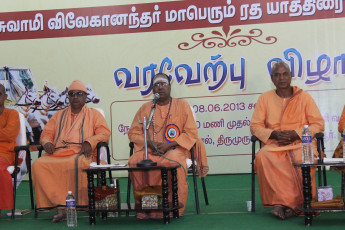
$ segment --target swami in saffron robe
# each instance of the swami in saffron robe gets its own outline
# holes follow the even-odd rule
[[[166,123],[165,120],[169,109],[169,105],[160,106],[157,103],[153,121],[148,131],[149,135],[147,140],[151,139],[152,141],[166,143],[168,143],[164,135],[167,125],[176,125],[181,133],[175,141],[179,144],[175,148],[168,150],[164,155],[165,157],[178,162],[183,166],[177,169],[178,187],[178,192],[179,202],[183,203],[185,208],[188,192],[188,186],[186,180],[187,172],[186,159],[190,150],[196,142],[198,138],[197,127],[190,107],[185,100],[181,99],[172,98],[170,111]],[[134,118],[128,134],[130,141],[134,143],[135,152],[129,159],[129,165],[135,165],[145,159],[144,146],[143,124],[139,124],[137,116],[141,122],[144,116],[148,119],[152,103],[148,102],[141,106]],[[147,172],[136,171],[131,173],[131,177],[134,192],[143,189],[146,185],[153,186],[162,184],[160,170],[151,170]],[[162,157],[150,154],[153,151],[148,147],[148,158],[155,162],[172,162]],[[169,175],[169,186],[171,186],[171,175]],[[180,214],[184,214],[184,208],[180,209]],[[169,194],[169,199],[171,202],[171,191]],[[156,133],[152,132],[154,127]]]
[[[0,116],[0,186],[0,210],[3,209],[9,210],[13,209],[13,191],[12,178],[10,174],[7,169],[8,166],[14,165],[14,159],[15,157],[14,148],[16,145],[16,138],[19,132],[20,126],[19,115],[16,110],[10,109],[5,108]]]
[[[269,138],[271,134],[274,130],[294,130],[301,138],[304,125],[308,125],[313,135],[324,130],[324,121],[316,104],[311,96],[306,92],[295,86],[293,88],[293,95],[290,99],[285,99],[278,96],[274,90],[263,93],[259,98],[252,117],[250,129],[252,134],[256,136],[262,141],[264,145],[256,155],[255,164],[255,168],[258,178],[260,193],[264,206],[270,206],[281,205],[292,209],[301,208],[303,204],[302,183],[301,171],[293,166],[293,162],[297,162],[302,160],[301,139],[285,146],[278,146],[277,141]],[[311,172],[313,192],[313,196],[315,196],[315,168],[311,168]],[[317,155],[316,140],[313,137],[313,153],[316,158]]]
[[[338,145],[335,150],[333,156],[333,158],[343,158],[343,138],[341,138]],[[345,106],[344,106],[340,119],[338,123],[338,132],[342,134],[345,128]],[[339,171],[343,171],[345,168],[345,167],[330,167],[331,170]]]
[[[345,128],[345,106],[344,106],[340,119],[338,125],[338,130],[340,133],[344,133],[343,132]]]
[[[56,151],[51,155],[45,154],[33,163],[33,183],[35,191],[35,200],[37,208],[57,207],[65,205],[65,200],[68,191],[72,191],[76,199],[77,205],[85,207],[88,203],[87,182],[86,173],[81,170],[89,167],[91,162],[96,160],[96,146],[98,142],[108,142],[110,135],[110,131],[103,116],[95,109],[90,108],[85,105],[78,114],[73,114],[70,107],[57,112],[49,121],[46,125],[41,135],[40,143],[44,146],[48,141],[55,145]],[[77,155],[81,148],[81,144],[86,141],[89,142],[92,148],[91,158],[87,158],[83,155]]]

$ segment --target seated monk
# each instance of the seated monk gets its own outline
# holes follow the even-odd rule
[[[81,170],[88,168],[91,162],[96,160],[96,145],[100,142],[108,142],[110,135],[110,131],[102,114],[95,109],[90,108],[86,105],[87,91],[85,86],[82,82],[75,80],[68,89],[68,98],[70,103],[70,107],[59,111],[53,115],[46,125],[41,135],[40,141],[46,153],[40,158],[33,163],[33,183],[35,191],[35,198],[36,206],[39,211],[49,207],[53,207],[57,208],[57,213],[53,218],[52,222],[58,222],[66,219],[65,205],[65,201],[68,191],[71,191],[75,197],[77,206],[88,206],[88,194],[86,173]]]
[[[250,127],[251,133],[257,137],[262,141],[263,146],[257,154],[255,160],[255,168],[258,178],[261,199],[265,207],[273,207],[272,214],[282,219],[298,214],[295,209],[303,207],[302,179],[301,170],[294,167],[292,162],[301,162],[302,159],[301,138],[304,125],[308,125],[313,135],[324,130],[324,121],[318,108],[312,97],[306,92],[296,86],[291,86],[292,74],[288,65],[283,62],[276,62],[272,68],[271,79],[276,88],[260,95],[253,114]],[[311,168],[312,190],[313,198],[316,194],[315,181],[315,168]],[[313,153],[316,158],[317,155],[316,140],[313,137]]]
[[[179,210],[181,216],[183,216],[187,199],[188,189],[186,178],[187,167],[186,163],[186,159],[190,150],[198,139],[197,127],[193,117],[192,111],[186,101],[182,99],[172,98],[170,95],[171,90],[170,79],[166,74],[158,73],[152,78],[152,88],[154,94],[159,94],[159,98],[157,101],[155,110],[148,131],[147,145],[148,147],[148,158],[155,162],[166,163],[170,163],[172,161],[179,162],[182,166],[177,169],[178,187],[178,196],[179,202],[183,203],[184,207]],[[135,153],[129,158],[129,165],[135,165],[143,160],[145,155],[144,147],[143,124],[139,123],[138,118],[142,121],[144,117],[149,118],[152,102],[147,102],[141,106],[134,117],[131,127],[128,134],[130,141],[134,143]],[[134,194],[147,186],[160,186],[162,183],[160,170],[152,170],[145,172],[139,171],[135,171],[130,174],[133,185]],[[139,212],[136,217],[140,219],[155,218],[162,218],[162,212]],[[205,176],[207,171],[206,166],[202,170]],[[136,205],[140,205],[140,200],[136,200]],[[168,197],[171,203],[171,191]],[[169,132],[166,131],[169,127]]]
[[[15,157],[14,148],[16,145],[16,138],[19,132],[20,126],[19,115],[16,110],[10,109],[5,108],[5,101],[7,98],[7,96],[4,85],[0,84],[0,185],[0,216],[2,209],[9,210],[13,209],[13,193],[12,178],[10,174],[7,170],[8,166],[14,165],[14,161]]]

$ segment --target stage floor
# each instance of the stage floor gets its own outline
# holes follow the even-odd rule
[[[164,225],[161,220],[137,220],[132,212],[128,218],[124,214],[116,218],[108,218],[105,222],[100,216],[96,218],[96,226],[90,226],[89,223],[88,213],[78,213],[78,225],[77,229],[124,229],[128,230],[137,229],[195,229],[199,230],[204,229],[256,229],[275,230],[292,229],[296,230],[301,229],[305,230],[304,221],[304,217],[293,217],[283,221],[276,218],[270,214],[271,209],[262,206],[258,189],[256,185],[256,212],[252,213],[247,211],[246,201],[250,200],[251,195],[250,188],[251,183],[250,178],[250,174],[237,174],[233,175],[210,175],[205,178],[210,205],[206,206],[204,200],[201,183],[199,185],[200,215],[196,215],[192,179],[189,175],[189,190],[188,201],[184,217],[173,221],[168,225]],[[55,212],[39,213],[38,218],[35,220],[33,211],[23,216],[17,216],[13,221],[7,214],[8,210],[2,210],[0,221],[0,225],[1,229],[23,229],[27,230],[48,229],[67,229],[67,222],[51,223],[51,219]],[[345,223],[345,213],[322,213],[320,217],[314,217],[312,228],[317,229],[331,228],[333,230],[340,229],[344,229]],[[30,209],[30,204],[29,189],[28,182],[22,182],[17,191],[17,209]],[[335,195],[340,194],[340,174],[333,172],[327,172],[328,185],[332,185]],[[126,184],[127,178],[120,178],[121,192],[121,199],[125,200],[126,194]]]

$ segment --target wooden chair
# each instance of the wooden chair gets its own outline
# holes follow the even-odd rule
[[[194,190],[195,198],[195,202],[197,214],[200,214],[199,200],[197,183],[196,178],[197,174],[195,157],[193,149],[193,146],[190,151],[191,155],[191,165],[188,169],[188,173],[191,174],[192,174],[193,178]],[[206,206],[207,205],[209,205],[206,187],[204,177],[201,177],[201,181],[203,189],[203,192]],[[196,121],[196,115],[193,107],[191,105],[190,107],[193,115],[194,121]],[[188,158],[187,161],[188,163]]]
[[[343,169],[341,172],[341,196],[344,200],[345,194],[345,173]],[[341,139],[343,139],[343,133],[339,133],[341,134]]]
[[[106,162],[108,163],[106,164],[111,164],[111,159],[110,152],[109,148],[108,143],[104,142],[99,142],[97,145],[97,165],[100,165],[100,161],[102,160]],[[110,170],[108,171],[109,175],[109,178],[112,184],[112,171]],[[100,175],[97,175],[97,186],[100,186]]]
[[[108,143],[104,142],[101,142],[97,144],[97,165],[99,165],[101,160],[102,160],[108,163],[106,164],[111,164],[111,159],[110,152],[109,148]],[[100,108],[94,108],[97,110],[105,117],[105,115],[104,111]],[[97,175],[97,186],[100,186],[100,175]],[[112,173],[110,169],[109,171],[109,178],[112,184]]]
[[[32,188],[31,162],[31,157],[29,147],[27,144],[26,133],[25,118],[23,114],[19,113],[20,127],[19,133],[17,136],[16,141],[17,145],[14,149],[15,153],[15,162],[13,167],[12,170],[10,165],[7,170],[10,172],[13,179],[13,206],[11,218],[14,219],[15,217],[16,192],[17,187],[21,181],[21,180],[23,176],[19,174],[26,174],[27,171],[29,175],[30,196],[31,202],[31,209],[34,209],[33,186]],[[18,164],[20,158],[24,161],[21,163],[23,164],[19,165]]]
[[[256,143],[259,142],[259,146],[261,149],[262,143],[257,137],[253,135],[251,138],[252,146],[252,150],[251,171],[251,211],[255,213],[255,173],[254,166],[256,150]],[[321,163],[323,158],[322,159],[322,155],[324,152],[324,138],[323,140],[324,134],[322,133],[318,133],[314,136],[317,140],[317,149],[319,156],[319,163]],[[319,186],[322,186],[322,173],[323,175],[323,185],[325,186],[327,185],[326,174],[326,170],[324,166],[322,171],[321,166],[318,166],[318,178]]]
[[[196,177],[197,177],[196,163],[195,161],[194,152],[192,148],[191,151],[191,160],[192,162],[191,167],[188,168],[188,173],[193,175],[194,191],[196,207],[197,214],[200,214],[199,199],[197,183]],[[204,196],[206,205],[209,205],[207,193],[206,186],[205,182],[204,177],[201,177],[201,181],[203,189]],[[128,175],[127,194],[127,205],[130,205],[130,198],[131,186],[131,182],[130,175]],[[130,156],[132,156],[134,152],[134,143],[132,142],[129,143],[130,151]],[[130,213],[126,213],[127,217],[129,214]]]
[[[110,153],[108,145],[108,143],[104,142],[99,142],[97,145],[97,164],[99,165],[101,160],[106,159],[104,158],[108,159],[106,161],[109,165],[111,161],[110,158]],[[42,145],[38,145],[40,146],[37,146],[38,154],[38,158],[40,158],[44,149]],[[97,175],[97,186],[100,186],[100,175]],[[39,217],[38,216],[38,212],[36,208],[37,207],[31,209],[35,209],[35,218]],[[112,174],[110,169],[109,171],[109,176],[111,182],[112,180]],[[55,207],[48,207],[45,209],[49,210]],[[106,152],[102,151],[103,149],[104,148]],[[32,202],[32,206],[33,208],[33,204]],[[106,156],[103,155],[106,154]]]
[[[188,169],[188,173],[193,175],[193,179],[194,188],[195,202],[197,214],[200,214],[199,198],[198,194],[197,179],[196,181],[197,174],[195,158],[193,148],[190,150],[191,154],[191,160],[192,164],[191,165]],[[201,180],[203,191],[205,202],[206,205],[209,205],[207,193],[206,186],[205,182],[204,177],[200,177]]]

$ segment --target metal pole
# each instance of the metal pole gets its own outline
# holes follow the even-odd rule
[[[145,160],[149,159],[148,158],[147,145],[147,133],[146,124],[147,126],[146,122],[146,118],[144,115],[143,120],[143,125],[144,139],[145,155]]]

